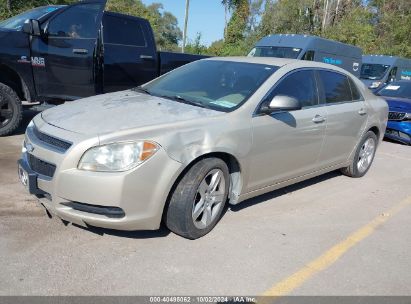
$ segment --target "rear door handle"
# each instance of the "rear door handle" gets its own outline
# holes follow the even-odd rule
[[[88,50],[86,49],[73,49],[72,53],[73,52],[75,54],[85,55],[88,54]]]
[[[321,123],[326,121],[326,118],[322,116],[317,114],[312,120],[314,123]]]
[[[367,111],[363,108],[361,108],[358,112],[358,114],[362,116],[367,114]]]
[[[153,56],[147,55],[140,55],[140,59],[152,60],[153,58]]]

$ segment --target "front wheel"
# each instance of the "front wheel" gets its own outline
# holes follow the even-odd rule
[[[16,93],[8,86],[0,83],[0,136],[4,136],[9,135],[15,131],[19,126],[22,119],[22,105],[20,100]]]
[[[342,173],[348,176],[353,177],[361,177],[365,175],[368,171],[371,166],[372,162],[373,162],[376,151],[378,141],[377,137],[374,132],[368,131],[363,137],[356,151],[355,155],[351,164],[347,167],[342,169]]]
[[[205,158],[193,165],[186,173],[180,181],[171,196],[165,219],[166,225],[170,230],[179,235],[189,239],[196,239],[205,235],[212,230],[220,218],[226,201],[228,196],[229,184],[229,171],[225,162],[218,158]]]

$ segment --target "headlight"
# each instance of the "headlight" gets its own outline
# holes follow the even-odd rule
[[[411,113],[406,113],[405,118],[407,120],[411,120]]]
[[[380,86],[381,82],[377,81],[378,82],[374,82],[368,87],[372,89],[377,88]]]
[[[142,163],[153,155],[158,151],[159,147],[157,144],[149,141],[140,141],[136,142],[128,142],[116,143],[94,147],[85,152],[78,165],[78,169],[90,171],[105,172],[117,172],[126,171],[131,169]]]

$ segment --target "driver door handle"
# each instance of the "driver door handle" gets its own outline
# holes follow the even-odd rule
[[[326,118],[325,117],[318,114],[311,120],[315,123],[322,123],[326,121]]]
[[[358,112],[358,114],[362,116],[367,114],[367,111],[363,108],[361,108]]]
[[[88,54],[88,50],[86,49],[73,49],[72,53],[73,52],[75,54],[85,55]]]
[[[140,59],[147,60],[153,60],[154,59],[153,56],[147,55],[140,55]]]

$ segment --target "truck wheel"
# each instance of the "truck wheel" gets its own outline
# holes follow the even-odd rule
[[[219,220],[221,216],[228,194],[230,181],[228,168],[225,162],[218,158],[205,158],[192,166],[179,182],[171,196],[165,219],[166,225],[170,230],[179,235],[189,239],[196,239],[205,235],[212,230]]]
[[[22,105],[20,100],[16,93],[8,86],[0,83],[0,136],[4,136],[9,135],[17,129],[22,119]]]
[[[341,169],[342,173],[347,176],[356,178],[364,176],[368,171],[374,159],[375,154],[378,142],[377,137],[374,132],[368,131],[363,137],[358,147],[356,152],[352,163],[348,167]]]

